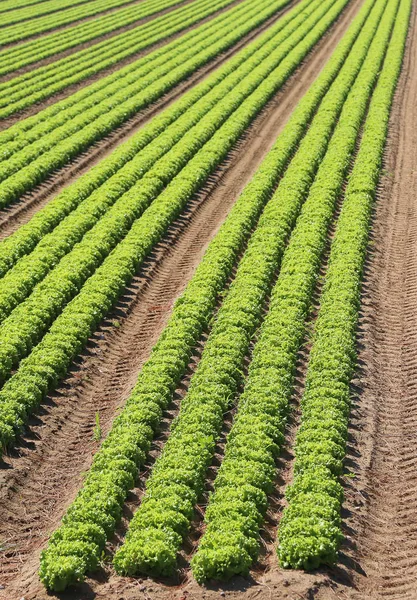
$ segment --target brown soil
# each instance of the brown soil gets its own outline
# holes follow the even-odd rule
[[[41,4],[32,5],[32,15],[23,18],[17,22],[22,23],[35,18],[49,15],[53,15],[54,13],[59,12],[64,9],[59,7],[59,5],[55,7],[48,12],[40,12],[36,14],[33,14],[35,11],[44,8]],[[29,8],[28,6],[19,6],[15,8],[9,8],[5,10],[2,10],[2,14],[5,14],[15,10],[21,10]],[[88,2],[88,0],[77,0],[79,1],[69,6],[65,7],[65,9],[69,8],[78,7]],[[1,24],[0,28],[1,27],[6,27],[6,25]],[[9,18],[10,18],[10,15],[5,15]]]
[[[172,582],[117,577],[109,566],[77,589],[59,597],[75,599],[143,600],[208,600],[225,596],[237,599],[355,598],[417,598],[417,570],[413,552],[417,545],[417,532],[413,518],[417,500],[414,470],[417,440],[413,435],[417,380],[413,375],[417,338],[415,300],[417,221],[413,204],[417,185],[413,179],[416,132],[412,128],[417,82],[409,78],[415,63],[415,41],[412,35],[391,121],[391,132],[386,161],[386,172],[377,205],[372,251],[366,273],[361,320],[360,360],[361,370],[354,387],[357,397],[353,414],[347,467],[357,474],[347,488],[344,518],[346,539],[340,566],[311,574],[279,570],[271,541],[265,541],[265,558],[248,579],[238,578],[222,586],[200,588],[185,570],[180,581]],[[49,597],[39,584],[36,573],[41,548],[79,488],[82,472],[87,468],[98,445],[92,438],[97,410],[104,435],[108,430],[116,410],[124,401],[170,313],[173,302],[189,280],[204,251],[238,195],[263,158],[297,102],[315,78],[361,3],[356,0],[256,121],[229,160],[212,178],[210,189],[192,202],[189,210],[173,227],[133,282],[115,310],[98,331],[60,389],[45,402],[40,413],[32,421],[28,435],[0,473],[1,535],[6,545],[0,580],[5,587],[0,596],[12,600],[45,600]],[[268,527],[272,535],[281,505],[282,488],[292,469],[287,463],[287,476],[277,482],[276,498]],[[351,541],[358,538],[357,548]]]

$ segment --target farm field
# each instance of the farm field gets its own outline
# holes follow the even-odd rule
[[[417,253],[416,4],[409,0],[0,0],[0,599],[158,600],[381,599],[417,599],[417,440],[414,429],[417,422]]]

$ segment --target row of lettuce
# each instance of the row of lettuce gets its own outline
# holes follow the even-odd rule
[[[253,351],[247,382],[226,446],[225,454],[206,513],[207,528],[192,564],[196,579],[226,578],[235,573],[245,574],[257,556],[259,532],[275,474],[275,458],[282,442],[296,360],[337,197],[341,191],[365,116],[360,147],[349,182],[332,246],[308,370],[306,391],[302,401],[302,423],[296,438],[295,480],[287,492],[289,504],[281,523],[279,553],[282,566],[310,568],[334,561],[341,538],[340,514],[343,491],[339,481],[345,452],[349,410],[349,382],[355,366],[355,335],[359,304],[360,285],[367,244],[371,212],[382,160],[391,103],[402,60],[411,7],[411,0],[377,2],[349,57],[329,91],[283,179],[261,217],[218,315],[169,439],[148,480],[145,496],[130,526],[125,544],[117,551],[114,562],[117,571],[128,574],[149,573],[168,575],[175,568],[177,553],[192,518],[194,505],[201,496],[207,467],[211,462],[224,417],[242,377],[242,362],[260,318],[284,244],[296,216],[305,195],[307,199],[284,254],[281,271],[272,293],[270,308]],[[85,571],[96,567],[108,534],[114,530],[127,489],[118,479],[122,462],[131,459],[130,472],[137,473],[137,467],[143,463],[152,436],[191,355],[192,350],[212,310],[216,298],[249,231],[276,184],[293,149],[288,143],[291,138],[296,144],[305,128],[293,117],[283,134],[286,144],[278,142],[255,178],[244,192],[211,247],[182,299],[176,303],[171,321],[140,376],[137,385],[94,462],[86,482],[42,556],[41,577],[48,588],[59,589],[84,577]],[[218,252],[221,257],[226,231],[229,258],[208,294],[205,268]],[[372,4],[368,2],[348,33],[352,45]],[[244,236],[233,227],[236,216],[243,216],[251,199],[252,205]],[[295,201],[292,207],[282,200],[291,193]],[[339,121],[332,137],[331,121]],[[172,337],[171,324],[181,335]],[[123,451],[119,451],[119,437],[123,439]],[[314,112],[313,102],[304,115]],[[301,103],[294,116],[303,114]],[[291,150],[284,159],[283,147]],[[301,133],[294,136],[293,126]],[[325,74],[321,80],[325,92]]]
[[[329,0],[323,6],[324,16],[312,27],[313,16],[300,27],[302,42],[283,58],[280,45],[275,52],[268,53],[256,68],[208,111],[206,105],[201,118],[186,134],[149,172],[127,191],[90,233],[36,286],[32,294],[15,308],[3,322],[0,330],[1,344],[1,379],[7,380],[0,393],[2,411],[0,436],[4,446],[12,443],[27,417],[47,392],[67,370],[72,358],[116,300],[133,274],[189,200],[223,159],[253,119],[284,82],[346,4],[346,0],[335,3]],[[35,266],[43,274],[42,264],[35,260]],[[8,379],[11,372],[17,365],[17,371]],[[63,341],[68,332],[67,346]],[[17,286],[14,290],[19,294],[21,289]]]
[[[47,235],[44,229],[39,230],[40,223],[51,225],[51,208],[70,207],[71,191],[66,190],[61,198],[48,206],[43,216],[38,214],[35,220],[6,241],[2,246],[2,285],[0,291],[0,322],[4,322],[13,310],[29,296],[37,284],[43,282],[25,304],[20,307],[2,327],[5,349],[4,358],[16,354],[9,344],[12,330],[17,331],[13,348],[20,344],[24,335],[25,312],[32,316],[33,311],[29,307],[40,303],[45,307],[50,302],[52,316],[57,310],[56,290],[61,289],[70,265],[71,275],[82,273],[77,280],[77,287],[81,286],[90,273],[84,270],[94,268],[125,234],[125,228],[138,217],[158,194],[181,170],[211,136],[234,111],[244,96],[239,96],[240,92],[248,96],[275,64],[280,54],[271,54],[271,44],[266,44],[258,54],[225,77],[221,83],[212,90],[210,85],[205,86],[206,94],[191,92],[191,99],[200,101],[191,104],[193,111],[184,111],[184,107],[191,107],[187,98],[155,120],[130,143],[124,158],[131,158],[124,166],[92,193]],[[247,77],[269,55],[271,60],[263,63],[264,68],[258,78]],[[287,35],[284,29],[282,35],[273,41],[279,48],[279,41]],[[281,79],[289,74],[285,69],[279,71]],[[24,253],[10,271],[13,262],[19,258],[18,250]],[[9,365],[3,368],[3,378],[7,376]],[[118,213],[124,216],[115,228]],[[39,332],[39,336],[48,325],[46,320]],[[170,127],[167,118],[176,117]],[[75,198],[79,199],[79,186],[75,190]],[[61,293],[61,303],[68,301]],[[96,252],[100,248],[101,256],[97,257]],[[25,240],[31,243],[25,248]],[[33,320],[29,328],[32,332]]]
[[[268,36],[252,44],[200,84],[190,90],[117,149],[112,154],[90,170],[62,192],[28,222],[0,244],[0,277],[4,276],[22,257],[31,253],[40,241],[39,252],[45,247],[45,265],[48,265],[46,254],[51,253],[56,261],[67,253],[112,205],[160,159],[178,143],[189,130],[230,92],[267,56],[271,47]],[[57,249],[61,239],[65,242],[65,235],[68,239],[61,255]],[[286,30],[284,22],[277,48],[286,36]],[[13,286],[10,278],[7,286]],[[146,151],[146,159],[141,151]],[[276,33],[280,32],[277,25]]]
[[[207,469],[212,461],[216,442],[219,438],[225,412],[229,409],[241,383],[244,358],[248,354],[250,342],[260,322],[266,298],[269,294],[274,276],[281,262],[285,244],[325,151],[340,109],[358,71],[369,44],[369,37],[366,33],[363,53],[355,45],[352,51],[352,61],[347,61],[317,113],[299,149],[267,206],[251,239],[229,291],[220,309],[187,394],[182,401],[179,414],[172,426],[170,436],[147,481],[144,500],[130,523],[125,542],[114,557],[114,566],[118,572],[131,575],[147,572],[163,575],[172,575],[183,536],[190,527],[190,509],[201,496]],[[251,513],[254,504],[265,509],[265,493],[271,491],[275,470],[276,441],[282,438],[283,429],[272,420],[265,424],[267,414],[280,406],[275,395],[280,385],[287,382],[294,368],[296,349],[289,347],[289,340],[298,341],[294,331],[297,322],[290,319],[298,312],[296,302],[303,291],[309,292],[307,273],[310,277],[311,287],[315,280],[312,248],[317,226],[325,242],[326,229],[310,208],[310,197],[290,242],[279,277],[269,321],[282,326],[283,337],[274,337],[264,347],[265,335],[261,339],[262,354],[258,357],[255,346],[250,369],[250,392],[244,395],[226,447],[226,458],[215,480],[216,494],[206,513],[210,528],[202,542],[209,552],[215,564],[227,565],[229,575],[237,555],[244,560],[235,569],[241,571],[256,552],[257,541],[253,536],[256,524]],[[194,561],[194,573],[198,573],[198,564],[208,563],[208,555],[198,553]],[[166,491],[173,480],[183,486],[171,492],[168,500]],[[301,237],[307,230],[310,236],[305,246]],[[311,263],[302,262],[300,246]],[[331,204],[325,214],[330,219],[333,210]],[[266,439],[275,426],[276,436]],[[278,340],[283,346],[280,357]],[[321,196],[317,202],[323,209]],[[263,404],[260,387],[263,383]],[[293,308],[292,314],[285,311]]]
[[[260,62],[259,71],[252,73],[253,61],[246,65],[251,75],[241,79],[239,69],[229,81],[204,97],[191,117],[187,113],[170,129],[165,130],[154,142],[146,147],[146,153],[136,155],[125,170],[106,188],[110,192],[116,188],[119,196],[109,208],[109,200],[101,202],[101,215],[99,209],[101,194],[93,194],[88,205],[83,205],[65,222],[42,240],[32,253],[24,258],[4,277],[0,297],[2,326],[0,332],[2,343],[0,372],[2,380],[6,379],[12,369],[40,340],[67,303],[76,295],[85,282],[124,237],[134,222],[163,190],[194,157],[198,158],[198,152],[212,137],[214,132],[224,124],[229,116],[232,120],[228,128],[233,134],[232,141],[242,130],[238,120],[240,114],[249,120],[259,110],[261,93],[270,95],[288,77],[287,62],[273,70],[281,54],[272,52],[268,44],[263,51],[264,61]],[[85,236],[86,227],[93,227]],[[261,83],[259,90],[252,95]],[[278,35],[275,42],[279,45]]]
[[[68,8],[51,15],[47,14],[43,16],[38,16],[26,22],[27,14],[32,9],[20,9],[15,12],[5,13],[2,18],[2,25],[5,24],[0,30],[0,44],[3,45],[22,40],[37,34],[43,33],[87,17],[91,17],[95,15],[113,8],[128,4],[133,0],[92,0],[92,1]],[[24,27],[23,25],[22,20],[24,20]]]
[[[334,92],[346,96],[366,54],[370,33],[376,28],[385,4],[368,0],[325,69],[295,110],[287,125],[251,182],[244,191],[209,248],[185,292],[175,305],[170,321],[141,372],[137,383],[122,412],[116,419],[108,437],[95,457],[82,489],[42,556],[41,579],[48,588],[59,590],[83,578],[86,572],[97,567],[106,540],[112,533],[119,519],[124,499],[132,481],[122,482],[118,473],[123,469],[135,475],[144,461],[152,438],[183,374],[202,331],[207,328],[217,299],[263,208],[267,205],[249,242],[228,293],[219,311],[188,393],[182,402],[179,416],[173,424],[170,438],[148,481],[145,499],[132,522],[126,543],[116,555],[115,564],[119,571],[132,574],[141,571],[169,575],[175,566],[177,552],[193,514],[193,507],[201,494],[206,470],[211,461],[223,419],[242,377],[242,363],[255,330],[261,319],[263,307],[290,232],[324,153],[341,106],[331,100]],[[223,494],[238,505],[249,497],[266,506],[266,494],[246,481],[245,445],[248,438],[244,436],[233,453],[242,460],[243,468],[237,467],[232,474],[241,491]],[[275,195],[274,190],[289,161],[307,131],[296,156]],[[296,175],[300,168],[304,170],[291,202],[287,202],[287,194],[297,180]],[[262,439],[265,429],[260,422],[258,428],[250,414],[253,429]],[[314,140],[317,148],[311,162],[306,158]],[[235,529],[231,539],[241,544],[242,533]],[[324,97],[326,98],[309,129],[309,124]],[[241,415],[242,431],[249,421]],[[262,477],[256,464],[251,473]],[[337,82],[341,76],[344,84],[342,93]],[[322,136],[324,122],[327,126],[327,136]],[[269,476],[275,470],[271,462]]]
[[[289,503],[280,526],[278,554],[283,565],[307,568],[334,561],[341,538],[340,512],[344,494],[339,480],[343,470],[350,402],[349,383],[355,364],[355,339],[360,286],[373,201],[381,164],[391,102],[400,70],[411,7],[411,0],[367,0],[331,60],[295,111],[258,173],[238,200],[180,300],[125,406],[96,456],[82,488],[41,558],[41,579],[48,588],[60,591],[97,567],[105,545],[119,521],[127,491],[132,488],[160,422],[203,330],[208,328],[217,301],[241,252],[246,248],[233,281],[214,322],[200,362],[166,444],[147,482],[145,497],[131,523],[125,543],[117,552],[113,563],[120,573],[172,574],[183,538],[188,531],[222,427],[223,417],[243,381],[243,363],[260,322],[277,270],[281,267],[266,316],[255,345],[247,379],[206,514],[207,527],[192,565],[197,580],[246,573],[258,554],[259,534],[275,472],[275,459],[281,446],[294,378],[294,370],[336,200],[340,194],[365,115],[362,139],[346,192],[331,251],[302,402],[302,422],[296,438],[295,478],[287,493]],[[74,198],[73,213],[74,236],[66,247],[61,211],[58,217],[59,202],[25,230],[38,229],[39,241],[49,229],[52,236],[34,249],[36,241],[13,254],[13,241],[5,245],[5,273],[17,262],[4,279],[11,283],[1,291],[1,376],[6,381],[0,393],[2,412],[0,435],[4,445],[12,444],[32,411],[65,374],[72,360],[125,288],[137,268],[256,116],[338,15],[347,1],[329,1],[297,14],[302,22],[288,17],[275,39],[270,37],[242,67],[249,72],[232,72],[226,86],[208,87],[201,104],[180,102],[192,108],[150,145],[146,133],[140,133],[145,154],[137,155],[136,140],[129,143],[130,159],[108,189],[109,197],[94,214],[87,182],[83,199]],[[120,149],[107,168],[113,168],[127,157]],[[162,115],[152,126],[156,132],[166,117]],[[160,151],[171,138],[171,150]]]
[[[7,12],[15,9],[37,4],[45,0],[3,0],[0,7],[0,12]],[[78,0],[68,0],[69,4],[74,4],[78,3]],[[63,4],[67,5],[66,3]]]
[[[2,26],[5,26],[24,21],[44,15],[53,13],[71,7],[85,3],[86,0],[47,0],[46,2],[38,3],[34,6],[33,5],[19,6],[19,2],[12,6],[7,6],[7,2],[3,2],[0,6],[0,13],[7,13],[2,15]],[[102,1],[102,5],[106,5]],[[6,6],[2,7],[4,3]]]
[[[170,6],[175,6],[175,4],[166,5],[164,0],[148,0],[140,4],[129,5],[116,11],[109,12],[101,16],[97,16],[93,19],[81,22],[58,31],[43,35],[32,40],[13,45],[3,50],[0,54],[0,75],[11,73],[21,68],[68,50],[86,42],[92,41],[106,34],[116,33],[118,29],[128,26],[147,16],[154,14]]]
[[[0,134],[3,158],[0,179],[0,206],[5,206],[36,186],[58,168],[63,166],[138,112],[157,100],[201,67],[238,41],[248,32],[263,22],[288,0],[279,0],[271,9],[267,0],[263,1],[256,14],[256,1],[247,0],[248,16],[242,11],[236,16],[234,12],[222,18],[221,27],[209,26],[210,35],[206,36],[205,26],[192,47],[188,38],[183,49],[181,44],[166,60],[166,56],[147,57],[125,68],[122,72],[79,92],[67,99],[9,128]],[[247,53],[240,53],[237,59],[214,73],[209,81],[215,81],[229,71],[231,66],[238,65],[263,46],[268,40],[274,48],[274,36],[270,34],[258,41]],[[297,27],[292,24],[295,19],[286,18],[284,25],[288,34],[293,33],[291,40],[295,37]],[[279,33],[283,27],[281,23],[274,26],[274,32]],[[288,41],[288,52],[292,47]]]
[[[352,61],[345,64],[346,75],[335,82],[336,88],[333,93],[334,109],[339,108],[348,92],[338,123],[319,168],[285,253],[277,282],[273,291],[268,312],[253,350],[247,381],[226,445],[224,458],[214,483],[215,493],[211,496],[205,516],[207,527],[192,563],[194,576],[200,581],[212,578],[226,578],[236,573],[246,574],[258,552],[259,528],[262,524],[266,507],[266,495],[271,491],[276,473],[274,458],[282,443],[292,394],[298,353],[305,333],[305,323],[308,316],[337,199],[343,186],[372,91],[383,61],[397,14],[399,0],[389,1],[375,36],[371,39],[379,20],[377,16],[363,31],[352,52]],[[297,434],[297,458],[295,472],[303,472],[304,476],[296,479],[289,495],[293,501],[282,519],[280,554],[283,565],[310,568],[335,562],[341,537],[340,522],[340,503],[343,497],[341,484],[336,479],[323,484],[322,467],[330,466],[329,454],[334,450],[333,443],[339,443],[337,475],[341,473],[348,422],[330,418],[330,407],[316,404],[302,424]],[[300,162],[290,189],[296,189],[297,174],[303,182],[306,178],[302,169],[315,149],[311,140],[299,157]],[[333,361],[316,363],[319,373],[323,364],[333,364],[338,370],[340,357],[333,354],[334,348],[326,347],[326,361],[331,356]],[[317,131],[317,144],[325,145],[328,132],[324,126],[322,135]],[[334,517],[333,530],[321,520],[330,514]],[[322,105],[326,120],[332,116],[324,101]],[[242,493],[243,483],[251,486],[252,494]],[[352,80],[364,55],[365,59],[353,84]],[[339,271],[338,275],[342,280],[346,271]],[[328,401],[328,389],[322,391]],[[339,298],[340,288],[333,288]]]
[[[373,205],[382,163],[391,105],[401,68],[412,5],[411,0],[401,0],[390,45],[377,86],[373,94],[358,154],[346,189],[345,198],[335,234],[319,312],[306,382],[306,391],[302,400],[302,423],[296,438],[295,480],[287,493],[289,504],[282,519],[278,554],[284,566],[311,568],[333,556],[341,539],[340,517],[342,497],[339,477],[343,469],[343,459],[345,455],[350,404],[349,384],[356,365],[356,332],[360,302],[360,287],[366,254]]]
[[[48,98],[72,85],[113,66],[126,59],[194,25],[203,19],[228,6],[233,0],[226,0],[209,3],[208,0],[197,0],[192,3],[156,18],[145,24],[75,53],[11,79],[0,85],[0,118],[5,118],[34,104]],[[179,44],[175,43],[164,47],[159,55],[163,53],[166,61]],[[182,39],[178,43],[183,44]]]

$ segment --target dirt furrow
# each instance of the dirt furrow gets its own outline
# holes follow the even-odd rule
[[[185,218],[175,224],[164,242],[160,244],[119,302],[116,308],[93,337],[87,350],[77,362],[62,388],[50,397],[41,415],[31,422],[31,432],[19,452],[6,460],[11,469],[2,471],[2,487],[7,523],[1,539],[10,540],[3,565],[3,582],[20,571],[22,556],[43,542],[40,529],[32,526],[41,520],[48,529],[55,525],[65,504],[73,498],[81,482],[80,474],[87,468],[98,445],[93,439],[95,416],[99,412],[102,431],[106,434],[115,413],[133,386],[140,367],[148,355],[168,317],[174,300],[182,290],[202,256],[206,244],[224,218],[228,207],[221,199],[205,205],[202,197],[194,202]],[[46,516],[43,509],[46,497],[55,509]],[[23,515],[12,508],[13,498],[25,509]],[[15,492],[17,487],[22,488],[17,498]],[[31,531],[26,527],[29,520],[31,524]],[[29,507],[30,517],[25,511]],[[20,579],[18,586],[25,583]],[[33,450],[36,455],[34,464]],[[25,577],[25,571],[19,577]]]
[[[223,63],[260,35],[289,9],[288,7],[253,32],[243,38],[238,44],[198,71],[191,77],[176,87],[148,109],[140,112],[102,140],[92,145],[90,149],[75,159],[67,166],[59,170],[31,192],[23,195],[19,201],[0,211],[0,240],[6,238],[24,224],[56,195],[108,155],[154,117],[176,100],[190,88],[202,81]],[[282,114],[280,126],[285,122],[293,108],[318,74],[345,31],[362,0],[352,0],[341,16],[282,89],[263,114],[269,111],[274,102],[285,105],[280,108]],[[277,130],[270,135],[271,140],[279,132]]]
[[[196,27],[201,25],[239,4],[242,0],[235,0],[231,4],[204,18],[195,25],[188,27],[182,31],[172,35],[133,55],[121,60],[117,64],[102,70],[98,73],[90,76],[78,83],[69,86],[62,91],[44,100],[5,119],[0,121],[0,129],[5,129],[17,121],[32,115],[38,112],[49,105],[69,96],[79,89],[88,85],[106,76],[170,42]],[[141,18],[128,25],[120,27],[93,39],[43,59],[20,68],[6,75],[0,76],[0,82],[8,81],[20,75],[57,61],[87,48],[93,48],[96,44],[129,31],[167,14],[191,4],[194,0],[185,0],[179,5],[171,6],[151,15]]]
[[[0,596],[13,600],[24,596],[26,600],[47,598],[39,585],[36,573],[39,553],[51,529],[55,527],[80,485],[82,472],[87,468],[98,445],[93,438],[96,413],[100,413],[100,426],[105,434],[118,407],[122,405],[168,316],[174,301],[189,280],[207,245],[226,216],[237,196],[252,175],[271,146],[299,98],[303,95],[319,72],[362,2],[355,0],[295,75],[260,115],[227,163],[213,177],[208,191],[193,201],[189,211],[177,222],[165,240],[158,247],[109,318],[94,336],[87,350],[74,366],[71,373],[59,390],[46,401],[37,416],[33,418],[29,432],[19,449],[8,458],[0,474],[0,507],[3,517],[0,524],[0,534],[6,545],[0,573],[0,584],[7,586],[0,592]],[[286,587],[292,580],[291,594],[298,589],[305,595],[323,583],[323,578],[312,575],[285,575],[274,564],[269,573],[263,573],[251,582],[234,581],[228,589],[240,593],[246,589],[248,598],[256,597],[269,598],[272,589],[280,589],[283,598],[288,598]],[[137,597],[137,582],[111,576],[105,585],[100,580],[89,580],[77,596],[72,591],[69,597],[92,597],[121,598]],[[201,597],[201,593],[193,580],[183,587],[175,588],[175,596]],[[147,587],[152,598],[171,598],[174,590],[154,582],[153,592]]]

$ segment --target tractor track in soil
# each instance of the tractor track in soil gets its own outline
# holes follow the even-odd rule
[[[49,178],[15,202],[0,211],[0,241],[13,233],[21,226],[26,223],[55,196],[107,156],[117,147],[133,135],[154,117],[170,105],[188,90],[201,82],[226,61],[259,36],[281,16],[294,5],[292,4],[244,38],[232,48],[204,67],[148,108],[140,112],[101,140],[91,145],[89,149],[74,159],[66,166],[53,173]],[[320,71],[329,55],[346,29],[361,0],[353,0],[336,22],[333,27],[316,46],[276,96],[277,103],[283,99],[286,105],[282,118],[283,124],[291,111]]]
[[[244,0],[234,0],[230,5],[222,8],[187,28],[160,41],[120,61],[116,64],[101,71],[79,82],[72,85],[44,100],[39,102],[0,121],[0,131],[5,130],[26,118],[33,116],[52,105],[67,98],[84,88],[110,75],[141,58],[159,49],[180,37],[194,30],[240,4]],[[279,19],[295,6],[295,2],[292,2],[285,7],[267,20],[267,21],[250,32],[232,47],[219,55],[176,86],[159,100],[153,103],[150,108],[159,107],[165,108],[167,102],[174,100],[191,87],[197,84],[231,57],[263,33]],[[148,113],[150,109],[145,109],[114,130],[118,131],[131,122],[137,122],[137,117]],[[143,19],[145,23],[165,13],[159,13]],[[101,140],[97,144],[112,137],[113,131]],[[180,7],[190,4],[195,0],[186,0]],[[45,59],[47,64],[55,61],[55,57]],[[84,47],[94,46],[91,42],[87,42]],[[34,65],[28,65],[29,71]],[[164,12],[172,12],[169,8]],[[60,172],[67,167],[64,167],[57,172]],[[140,126],[144,124],[139,121]],[[104,39],[111,34],[107,34]],[[125,131],[122,135],[126,135]]]
[[[147,54],[165,45],[188,32],[214,18],[241,3],[242,0],[234,0],[231,4],[202,19],[196,24],[190,26],[184,30],[155,43],[150,47],[136,53],[132,56],[121,60],[115,65],[104,69],[97,74],[90,76],[78,83],[70,86],[64,90],[34,105],[0,121],[0,130],[8,127],[17,121],[32,115],[52,104],[67,97],[80,89],[108,75]],[[173,11],[191,4],[195,0],[185,0],[179,4],[169,7],[149,16],[140,19],[128,25],[121,26],[116,29],[73,47],[25,66],[5,75],[0,76],[0,83],[8,81],[29,71],[48,65],[77,52],[94,46],[101,42],[136,28]],[[291,3],[276,15],[279,17],[294,6],[294,2]]]
[[[240,4],[244,0],[234,0],[230,5],[222,8],[185,29],[159,41],[99,72],[71,85],[47,98],[0,120],[0,132],[5,130],[19,122],[34,115],[102,79],[143,57],[155,51],[224,13]],[[271,17],[262,25],[242,38],[237,44],[208,63],[165,95],[160,99],[150,106],[158,108],[160,101],[163,109],[166,104],[165,99],[176,98],[198,82],[231,56],[256,38],[294,6],[293,2]],[[62,53],[64,57],[86,48],[92,47],[97,43],[129,30],[171,12],[179,7],[175,6],[140,20],[131,26],[127,26],[115,32],[111,32],[97,39],[85,43],[75,48]],[[23,73],[56,61],[57,57],[55,55],[44,60],[41,64],[29,65],[23,69]],[[145,109],[117,128],[115,132],[136,119],[139,115],[147,114],[149,109]],[[0,82],[7,81],[22,73],[18,72],[14,72],[0,78]],[[180,7],[190,4],[195,0],[185,0]],[[112,132],[102,139],[107,140],[114,132]],[[29,194],[25,194],[19,202],[26,198]],[[172,94],[178,89],[178,93]]]
[[[317,75],[361,4],[360,0],[354,0],[289,81],[254,122],[225,165],[220,168],[211,179],[208,190],[193,200],[189,208],[170,230],[169,234],[153,253],[113,312],[93,337],[86,351],[75,363],[69,376],[58,391],[49,397],[36,417],[32,418],[30,430],[19,448],[9,457],[0,473],[1,488],[0,505],[3,515],[0,530],[6,549],[0,573],[0,583],[5,587],[0,592],[0,598],[36,600],[48,597],[40,586],[36,574],[40,550],[79,488],[82,473],[89,465],[98,445],[92,438],[96,412],[100,411],[100,422],[104,435],[108,431],[116,410],[122,405],[136,379],[138,370],[148,356],[169,315],[173,303],[184,288],[210,241],[230,209],[235,199],[256,170],[295,106]],[[320,574],[282,573],[274,562],[267,572],[255,574],[251,582],[238,578],[226,587],[229,596],[241,595],[245,598],[272,598],[278,590],[281,598],[310,597],[329,582]],[[90,579],[80,592],[79,598],[138,598],[138,581],[116,577],[110,572],[104,581]],[[219,595],[219,588],[202,591],[193,580],[185,580],[181,586],[168,586],[148,580],[142,590],[144,598],[160,599],[177,598],[213,598]],[[75,598],[73,590],[68,598]]]
[[[190,31],[216,17],[239,4],[243,0],[234,0],[231,4],[202,19],[195,24],[190,26],[185,29],[149,46],[118,62],[110,67],[104,68],[99,72],[89,76],[77,83],[73,84],[45,99],[15,113],[9,117],[0,120],[0,130],[5,129],[17,122],[42,110],[48,106],[66,98],[77,91],[114,72],[142,57],[158,49]],[[61,52],[27,65],[5,75],[0,75],[0,84],[9,81],[23,74],[58,61],[87,48],[94,49],[95,45],[146,24],[160,17],[191,4],[195,0],[184,0],[179,4],[171,6],[151,15],[141,18],[131,24],[117,28],[109,32]],[[286,10],[294,5],[290,5]]]

